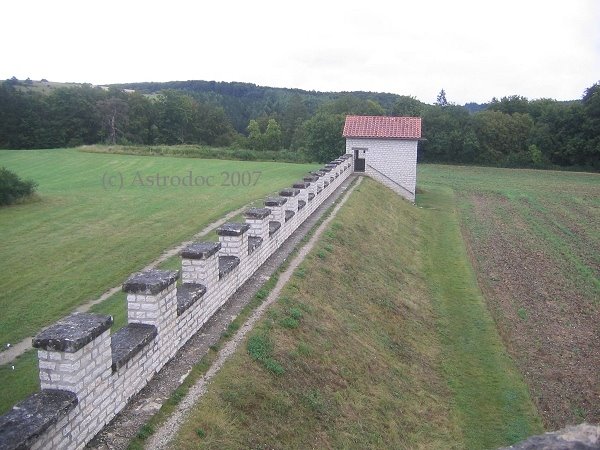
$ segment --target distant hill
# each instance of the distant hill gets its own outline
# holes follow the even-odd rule
[[[54,90],[59,88],[78,87],[90,84],[84,83],[58,82],[49,81],[45,79],[39,80],[33,80],[29,79],[23,80],[19,80],[14,77],[5,81],[5,82],[13,86],[17,89],[23,91],[32,91],[44,94],[48,94]]]
[[[487,109],[489,105],[488,103],[483,104],[479,104],[474,102],[469,102],[471,103],[466,103],[463,107],[468,110],[470,114],[474,114],[483,110]]]
[[[398,94],[357,91],[351,92],[328,92],[310,91],[299,89],[266,87],[250,83],[236,82],[223,82],[197,80],[156,82],[127,83],[110,85],[122,89],[131,89],[144,94],[153,94],[166,89],[182,90],[200,99],[211,102],[224,108],[225,112],[238,132],[244,132],[250,119],[262,116],[285,116],[287,108],[294,103],[292,99],[300,99],[303,106],[306,110],[307,116],[312,116],[320,105],[327,102],[344,96],[351,95],[362,100],[373,100],[380,104],[386,112],[391,113],[393,106],[400,97]]]

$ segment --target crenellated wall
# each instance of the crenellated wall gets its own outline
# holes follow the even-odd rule
[[[40,332],[32,342],[38,353],[41,390],[15,406],[10,412],[0,418],[0,449],[14,449],[81,448],[123,409],[131,397],[142,389],[147,383],[289,236],[352,172],[351,155],[344,155],[273,197],[265,199],[265,208],[252,208],[245,212],[246,222],[224,224],[217,231],[219,242],[202,242],[191,244],[181,252],[181,272],[152,270],[132,275],[122,286],[127,295],[128,325],[111,335],[112,317],[98,314],[74,313]]]

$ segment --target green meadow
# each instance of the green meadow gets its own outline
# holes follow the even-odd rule
[[[16,342],[66,315],[76,307],[124,281],[130,274],[145,266],[164,250],[189,238],[209,223],[220,218],[228,212],[289,185],[315,166],[265,162],[248,162],[85,153],[72,149],[50,150],[0,151],[0,163],[23,178],[35,180],[39,185],[37,197],[25,203],[0,209],[0,311],[0,346]]]

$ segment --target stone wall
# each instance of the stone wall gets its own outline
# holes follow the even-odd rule
[[[505,447],[499,450],[596,450],[600,449],[600,426],[584,423],[574,426],[569,426],[561,430],[544,433],[546,434],[531,437],[521,442],[509,447]]]
[[[355,149],[367,150],[363,154],[362,150],[360,156],[365,158],[365,173],[398,193],[412,202],[415,200],[417,156],[417,140],[385,139],[359,138],[346,138],[346,153],[353,157]]]
[[[0,449],[82,448],[125,406],[132,396],[141,390],[146,384],[290,235],[352,172],[351,155],[345,155],[280,192],[278,196],[265,199],[265,208],[252,208],[245,212],[245,223],[226,223],[218,229],[219,242],[200,242],[192,244],[181,252],[182,262],[181,271],[152,270],[132,275],[122,286],[127,295],[128,325],[111,335],[112,316],[76,312],[40,332],[32,342],[38,353],[41,390],[15,406],[10,412],[0,418]]]

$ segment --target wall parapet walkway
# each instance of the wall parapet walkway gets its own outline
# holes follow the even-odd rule
[[[123,291],[127,293],[128,325],[111,335],[112,316],[76,312],[40,332],[33,340],[33,346],[38,349],[39,371],[41,390],[15,406],[0,419],[0,449],[82,448],[125,407],[128,402],[214,314],[352,172],[351,155],[344,155],[291,186],[278,192],[280,196],[266,199],[264,208],[252,208],[246,211],[244,223],[227,223],[218,228],[219,242],[196,242],[181,251],[181,271],[151,270],[134,274],[123,283]]]

